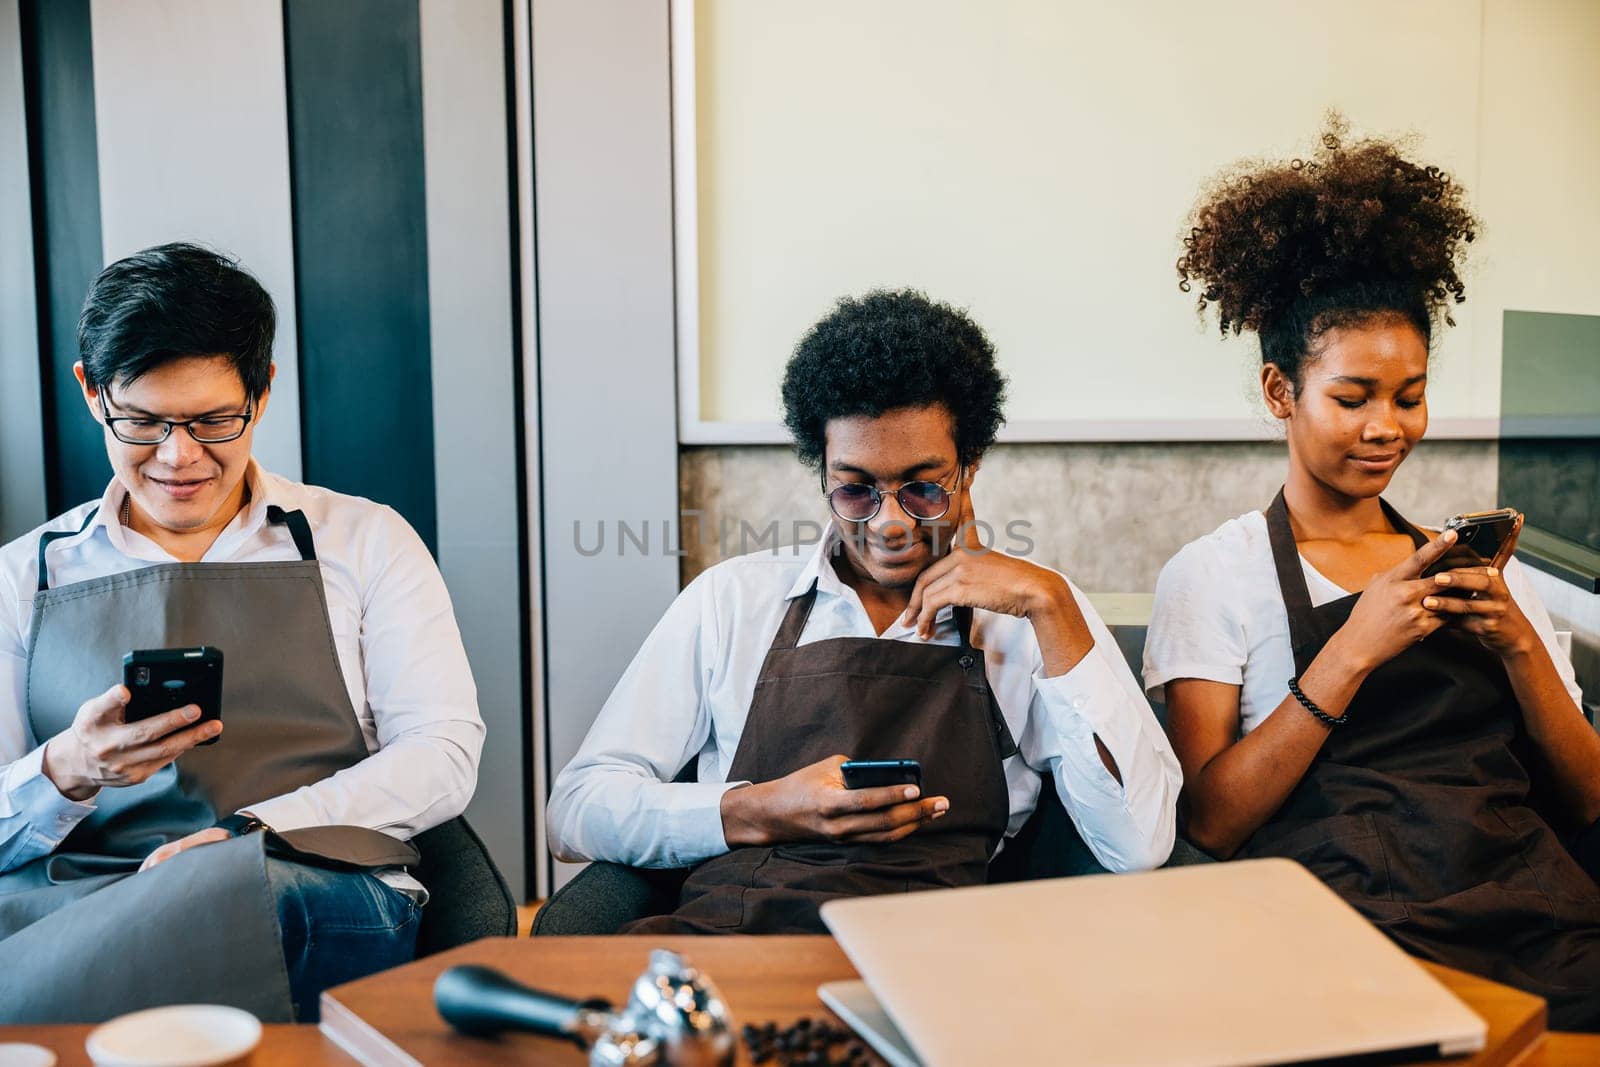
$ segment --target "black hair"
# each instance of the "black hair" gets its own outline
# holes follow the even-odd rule
[[[273,301],[257,280],[231,257],[194,244],[172,243],[145,250],[106,266],[90,287],[78,322],[78,344],[87,382],[98,390],[117,382],[130,382],[164,364],[189,356],[227,356],[239,375],[251,400],[259,399],[269,386],[271,357],[276,322]]]
[[[788,362],[782,385],[785,419],[801,461],[819,470],[823,463],[827,422],[839,418],[857,416],[876,417],[897,408],[943,405],[953,416],[958,460],[964,467],[976,461],[994,441],[1002,421],[1006,381],[996,366],[994,347],[981,329],[965,312],[915,290],[876,290],[859,297],[845,297],[801,338]]]
[[[1275,364],[1298,389],[1307,358],[1315,358],[1318,339],[1330,330],[1395,318],[1413,325],[1429,344],[1438,319],[1453,326],[1448,307],[1466,298],[1460,273],[1479,224],[1465,205],[1464,190],[1439,168],[1408,161],[1395,143],[1371,138],[1347,143],[1348,124],[1338,113],[1330,113],[1317,151],[1309,159],[1241,164],[1219,176],[1195,208],[1177,267],[1183,292],[1200,285],[1199,312],[1215,303],[1222,333],[1257,332],[1264,363]]]

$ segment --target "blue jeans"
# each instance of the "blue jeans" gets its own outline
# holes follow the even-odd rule
[[[277,904],[284,952],[296,1020],[303,1022],[318,1022],[320,993],[326,989],[413,960],[422,907],[410,896],[365,873],[336,871],[269,857],[266,870]]]

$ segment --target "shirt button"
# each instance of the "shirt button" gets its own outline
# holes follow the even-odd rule
[[[1071,699],[1071,706],[1075,709],[1081,709],[1086,706],[1088,702],[1088,698],[1083,695],[1077,695]]]

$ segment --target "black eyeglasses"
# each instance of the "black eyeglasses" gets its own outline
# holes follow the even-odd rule
[[[106,406],[105,391],[101,390],[99,397],[104,422],[117,440],[127,444],[147,446],[164,443],[176,427],[184,427],[196,442],[206,444],[226,443],[242,436],[253,417],[253,400],[248,400],[244,414],[211,415],[189,420],[167,420],[144,416],[111,416]]]
[[[825,491],[832,512],[842,520],[852,522],[870,521],[881,510],[883,498],[889,494],[868,483],[842,483]],[[908,516],[919,521],[933,521],[944,517],[950,509],[950,490],[936,482],[920,480],[904,483],[892,492],[901,508]],[[958,481],[965,468],[957,473]]]

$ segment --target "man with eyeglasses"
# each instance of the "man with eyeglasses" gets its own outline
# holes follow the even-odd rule
[[[269,1022],[316,1019],[320,990],[411,958],[426,891],[406,870],[418,860],[407,839],[462,812],[473,791],[484,730],[468,665],[440,572],[412,528],[389,507],[273,476],[251,458],[253,431],[269,410],[275,314],[270,296],[231,259],[197,246],[173,243],[110,264],[90,286],[78,328],[81,359],[74,369],[89,415],[101,423],[114,476],[104,494],[0,549],[0,1023],[81,1022],[183,1000],[234,1004]],[[220,722],[193,703],[146,717],[121,679],[127,653],[205,647],[222,653]],[[149,671],[131,670],[128,685],[157,684]]]
[[[982,546],[970,492],[1002,419],[1003,384],[989,339],[965,313],[912,291],[878,291],[840,303],[800,340],[782,383],[787,422],[801,460],[819,472],[833,519],[813,551],[759,552],[714,565],[682,591],[612,692],[576,756],[553,783],[548,834],[556,856],[650,867],[690,867],[675,911],[625,926],[631,933],[823,933],[818,907],[836,897],[981,883],[1004,840],[1028,820],[1047,772],[1090,850],[1111,871],[1147,869],[1166,861],[1174,841],[1180,768],[1135,679],[1093,609],[1060,573]],[[846,760],[917,760],[922,783],[847,789]]]

